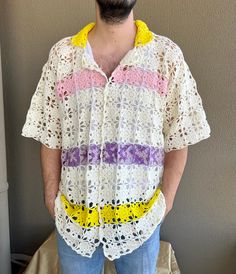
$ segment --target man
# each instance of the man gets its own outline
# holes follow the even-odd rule
[[[134,19],[133,10],[136,0],[96,0],[96,21],[86,25],[75,35],[63,38],[52,46],[30,106],[22,133],[26,137],[31,137],[41,142],[41,159],[44,182],[45,204],[56,224],[59,255],[62,273],[100,274],[106,257],[113,260],[118,274],[155,273],[160,241],[159,236],[161,223],[172,208],[177,189],[186,163],[188,146],[210,137],[210,129],[195,82],[180,48],[169,38],[153,33],[143,21]]]

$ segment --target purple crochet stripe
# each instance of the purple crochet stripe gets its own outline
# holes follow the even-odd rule
[[[114,142],[112,143],[106,142],[103,149],[102,158],[103,162],[110,164],[123,164],[128,165],[133,164],[149,166],[163,166],[164,162],[164,149],[151,146],[136,144],[118,144]],[[95,164],[95,165],[100,163],[100,159],[101,147],[92,143],[90,146],[84,145],[79,147],[71,148],[66,150],[62,150],[61,157],[62,166],[75,167],[82,165]]]

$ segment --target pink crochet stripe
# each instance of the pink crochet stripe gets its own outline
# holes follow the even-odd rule
[[[126,84],[143,87],[155,90],[162,95],[167,94],[168,90],[168,79],[162,75],[155,72],[150,71],[146,71],[140,68],[136,68],[127,66],[119,66],[113,74],[112,82],[122,84]],[[105,77],[100,73],[93,70],[85,69],[77,72],[64,78],[56,83],[56,92],[59,99],[62,100],[66,97],[73,95],[77,91],[83,90],[88,88],[97,87],[104,87],[107,81]]]
[[[161,94],[167,94],[168,90],[167,88],[168,86],[168,79],[162,75],[155,72],[150,71],[146,71],[140,68],[131,67],[125,66],[119,66],[119,67],[114,75],[114,82],[121,83],[126,83],[132,85],[144,87],[155,90]]]
[[[67,97],[74,94],[77,90],[81,90],[93,87],[98,87],[105,86],[106,82],[106,78],[98,72],[96,71],[86,69],[86,70],[79,71],[75,73],[64,78],[56,83],[56,92],[59,99],[62,100],[66,97]]]

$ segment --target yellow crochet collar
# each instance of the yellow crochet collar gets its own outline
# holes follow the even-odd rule
[[[137,31],[135,39],[135,44],[134,46],[136,47],[144,45],[153,40],[153,33],[151,32],[146,24],[146,23],[141,20],[134,20],[135,23],[137,27]],[[72,35],[71,41],[73,45],[78,46],[85,48],[87,42],[88,32],[95,26],[95,22],[91,22],[82,28],[78,33],[73,36]]]

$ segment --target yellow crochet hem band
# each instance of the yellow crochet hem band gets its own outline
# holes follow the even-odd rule
[[[158,187],[151,199],[147,202],[141,202],[127,203],[115,206],[108,204],[101,208],[100,209],[101,216],[105,224],[116,224],[125,223],[129,222],[134,221],[144,216],[151,208],[155,202],[158,198],[161,191]],[[84,205],[79,205],[70,203],[62,193],[60,198],[65,210],[67,214],[75,223],[79,223],[81,227],[87,228],[100,225],[99,220],[98,206],[89,208]]]
[[[135,23],[137,27],[136,37],[135,38],[135,42],[134,46],[136,47],[144,45],[153,40],[153,34],[149,29],[145,22],[141,20],[134,20]],[[72,35],[71,41],[74,46],[79,46],[85,48],[86,46],[87,41],[88,37],[88,32],[94,27],[96,23],[95,22],[91,22],[82,28],[78,33],[73,36]]]

